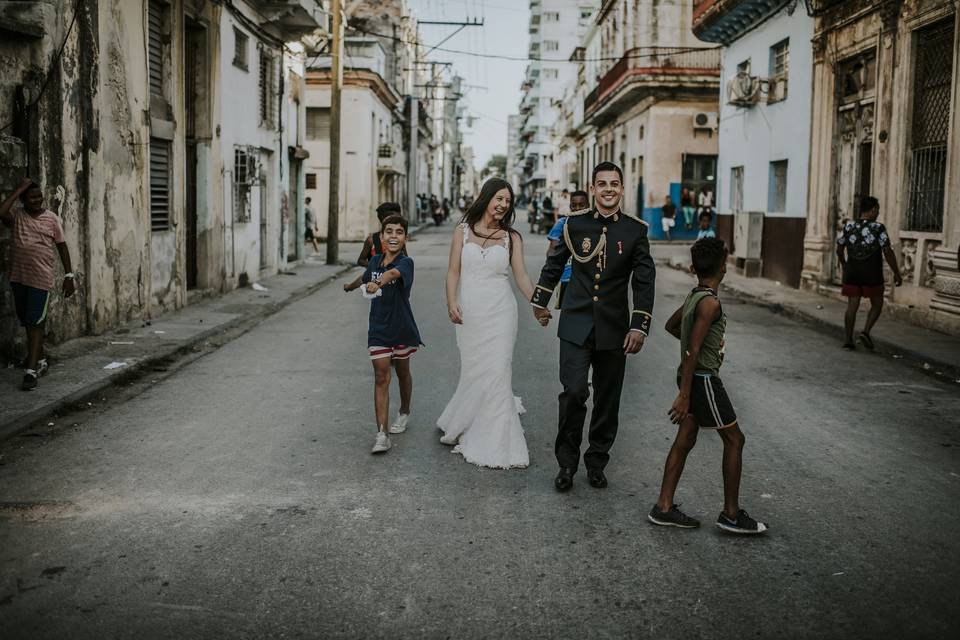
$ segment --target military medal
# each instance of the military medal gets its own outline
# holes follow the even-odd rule
[[[582,242],[582,252],[585,253],[589,253],[592,245],[591,240],[588,238],[584,238]]]
[[[618,254],[621,255],[622,255],[623,251],[622,250],[622,241],[617,241],[618,250]]]

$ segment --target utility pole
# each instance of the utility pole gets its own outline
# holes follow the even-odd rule
[[[418,149],[419,143],[418,137],[419,115],[419,102],[417,97],[414,93],[408,97],[409,103],[410,130],[409,139],[407,185],[407,218],[420,223],[417,205],[418,165],[419,159]]]
[[[333,31],[331,43],[331,96],[330,129],[329,192],[327,236],[327,264],[337,264],[339,260],[339,206],[341,115],[341,90],[343,79],[342,50],[342,29],[341,0],[331,0],[331,9],[333,16]]]

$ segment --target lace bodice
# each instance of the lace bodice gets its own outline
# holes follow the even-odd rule
[[[501,241],[496,241],[485,248],[479,243],[471,240],[471,232],[468,224],[462,222],[461,226],[463,234],[463,247],[461,257],[461,277],[467,279],[471,278],[484,279],[492,277],[509,278],[510,270],[510,237],[508,232]]]

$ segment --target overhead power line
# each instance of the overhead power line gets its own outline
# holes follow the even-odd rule
[[[640,53],[632,55],[586,58],[574,61],[564,58],[550,58],[501,54],[479,53],[438,47],[431,49],[433,50],[482,58],[529,62],[574,63],[589,62],[618,61],[625,58],[630,59],[642,59],[660,57],[663,53]],[[391,35],[374,32],[357,27],[352,27],[356,31],[366,35],[395,41],[405,44],[422,45],[422,43]],[[686,48],[671,48],[671,53],[676,54],[704,51],[713,51],[722,47],[688,47]]]

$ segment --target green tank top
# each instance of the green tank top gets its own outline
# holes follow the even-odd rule
[[[718,375],[724,356],[724,338],[726,323],[726,316],[721,307],[721,314],[711,325],[701,346],[695,372],[705,374]],[[709,289],[698,289],[693,290],[687,297],[682,308],[681,343],[681,364],[678,369],[678,373],[682,371],[682,361],[687,352],[689,339],[695,320],[695,311],[700,301],[709,296],[716,297],[716,293]]]

